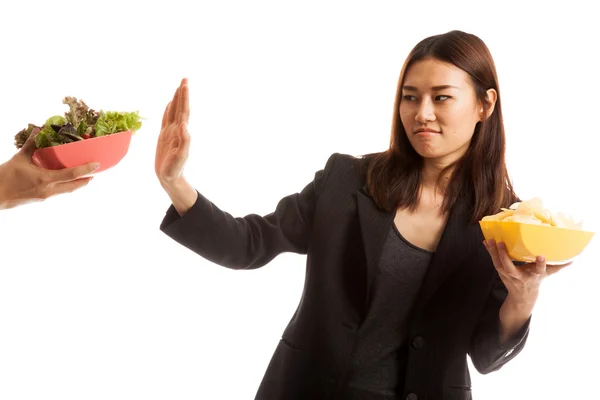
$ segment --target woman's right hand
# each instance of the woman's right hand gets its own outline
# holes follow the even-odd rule
[[[156,150],[155,161],[155,172],[163,189],[167,192],[176,210],[181,216],[192,207],[197,198],[197,192],[185,179],[183,175],[185,164],[188,158],[191,138],[187,129],[190,111],[189,106],[189,95],[188,82],[185,77],[176,91],[172,100],[167,106],[164,113]]]
[[[160,134],[158,140],[155,159],[155,172],[160,182],[163,187],[168,186],[183,178],[183,174],[184,166],[189,154],[190,140],[190,136],[187,130],[187,125],[190,113],[189,106],[189,94],[187,78],[183,78],[171,102],[169,102],[164,112]]]

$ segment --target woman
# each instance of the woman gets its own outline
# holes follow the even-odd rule
[[[454,31],[424,39],[411,51],[400,73],[394,109],[391,142],[387,151],[358,158],[334,153],[311,183],[299,193],[284,197],[270,215],[232,218],[196,191],[182,175],[191,139],[185,127],[189,117],[187,80],[183,80],[166,110],[156,152],[156,175],[173,202],[160,228],[173,239],[212,262],[233,269],[259,268],[284,251],[307,254],[306,280],[301,302],[284,332],[255,399],[471,399],[467,354],[480,374],[496,371],[523,350],[541,280],[564,266],[546,266],[542,256],[534,263],[515,267],[502,244],[485,243],[477,221],[517,201],[504,164],[505,141],[499,89],[494,62],[485,44],[475,35]]]

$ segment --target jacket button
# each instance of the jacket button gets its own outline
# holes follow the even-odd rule
[[[425,342],[424,338],[420,336],[417,336],[413,339],[412,344],[415,349],[420,349],[424,347],[425,343]]]
[[[406,396],[406,400],[418,400],[418,396],[416,394],[412,393],[411,393]]]

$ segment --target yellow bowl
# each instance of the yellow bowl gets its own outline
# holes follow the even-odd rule
[[[537,256],[545,256],[547,264],[556,264],[572,260],[584,250],[594,236],[594,232],[523,223],[511,221],[480,221],[479,223],[486,240],[494,239],[497,243],[504,242],[511,258],[516,261],[534,262]]]

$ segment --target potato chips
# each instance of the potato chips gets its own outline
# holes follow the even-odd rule
[[[559,212],[554,212],[544,209],[542,200],[538,198],[534,198],[525,201],[512,204],[509,209],[502,208],[502,211],[496,214],[484,217],[481,221],[510,221],[522,223],[556,227],[581,230],[582,226],[582,222],[575,222],[571,217]]]

